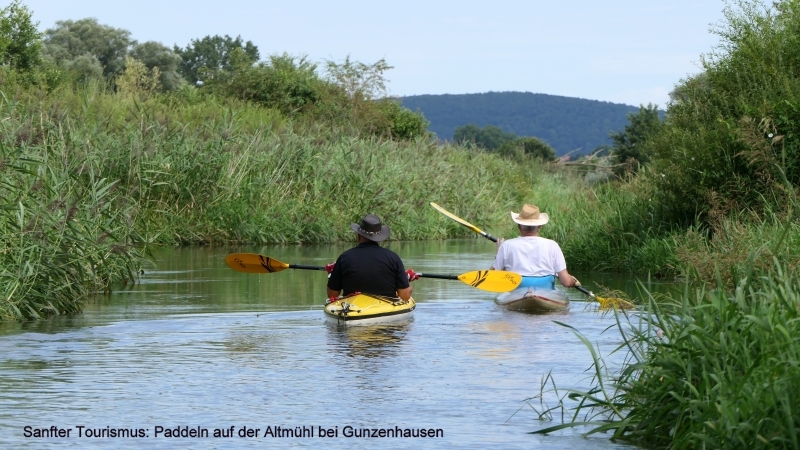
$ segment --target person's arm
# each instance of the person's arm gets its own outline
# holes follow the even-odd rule
[[[399,298],[405,301],[408,301],[411,296],[412,292],[412,288],[409,284],[409,287],[406,288],[402,288],[397,290],[397,294]]]
[[[397,263],[395,268],[396,272],[396,279],[395,283],[397,297],[404,301],[408,301],[412,293],[410,274],[406,270],[403,261],[395,254]],[[409,271],[413,274],[413,270]]]
[[[504,238],[499,238],[496,244],[497,251],[496,253],[496,257],[495,261],[489,270],[505,270],[504,264],[505,256],[504,252],[500,251],[501,246],[505,240]]]
[[[329,300],[331,298],[339,297],[342,291],[341,274],[341,265],[340,263],[341,255],[332,266],[331,264],[326,265],[326,269],[328,272],[327,292]]]
[[[580,286],[580,282],[573,276],[568,273],[567,268],[557,273],[560,283],[565,287],[575,287]]]

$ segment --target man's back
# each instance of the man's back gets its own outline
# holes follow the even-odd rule
[[[505,270],[518,273],[524,276],[541,276],[554,275],[566,268],[566,263],[562,252],[559,246],[555,241],[537,236],[524,236],[507,240],[499,248],[493,267],[498,270]]]
[[[390,250],[383,248],[376,242],[364,242],[341,254],[338,258],[328,281],[328,288],[336,291],[343,290],[345,295],[355,292],[360,292],[393,297],[397,297],[397,290],[409,287],[408,277],[405,272],[404,266],[399,256]]]

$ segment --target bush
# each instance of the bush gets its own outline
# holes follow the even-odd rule
[[[420,111],[415,112],[403,107],[398,101],[391,99],[384,99],[378,102],[378,108],[382,115],[388,119],[388,134],[392,137],[398,139],[411,139],[422,136],[426,134],[429,123]]]
[[[546,143],[535,137],[522,137],[505,143],[500,146],[497,151],[501,154],[506,156],[518,154],[525,155],[543,161],[552,161],[556,159],[556,151]]]
[[[683,81],[673,93],[665,124],[649,141],[654,157],[654,170],[659,176],[653,178],[674,216],[669,219],[688,227],[698,218],[707,225],[733,211],[750,210],[761,211],[770,206],[780,210],[800,181],[800,30],[800,3],[793,0],[783,0],[769,7],[755,1],[742,0],[725,10],[725,21],[716,31],[722,40],[715,52],[702,58],[704,74]]]
[[[200,73],[206,81],[203,88],[220,95],[251,101],[264,107],[277,109],[289,117],[308,110],[322,98],[323,82],[316,73],[317,65],[309,61],[304,57],[295,57],[287,54],[271,55],[268,61],[254,64],[248,55],[241,49],[235,49],[231,56],[232,71],[206,69]]]

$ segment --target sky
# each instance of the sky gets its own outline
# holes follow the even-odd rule
[[[138,42],[157,41],[166,45],[184,47],[192,40],[211,35],[239,36],[256,44],[263,58],[274,52],[308,56],[313,62],[342,61],[349,55],[351,59],[371,64],[383,58],[394,68],[387,73],[389,93],[394,96],[477,93],[492,91],[524,91],[638,105],[651,103],[665,107],[669,93],[680,80],[700,71],[700,57],[712,51],[719,40],[710,30],[722,22],[724,5],[722,0],[526,0],[462,1],[408,0],[393,2],[350,0],[328,1],[292,0],[275,1],[261,0],[142,0],[121,2],[114,0],[21,0],[32,11],[41,31],[54,26],[56,21],[92,17],[106,25],[129,30]]]

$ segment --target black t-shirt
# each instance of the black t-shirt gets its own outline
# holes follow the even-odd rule
[[[409,288],[409,283],[402,261],[398,255],[390,250],[381,247],[377,242],[369,242],[361,243],[355,247],[342,253],[337,260],[334,268],[330,275],[327,286],[331,289],[337,291],[343,290],[345,296],[354,292],[359,292],[392,297],[396,297],[398,289]]]

